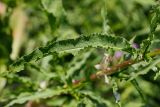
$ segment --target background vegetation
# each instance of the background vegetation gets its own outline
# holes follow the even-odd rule
[[[77,107],[133,107],[159,107],[160,103],[160,77],[159,79],[160,71],[160,35],[160,28],[158,25],[160,21],[160,10],[159,1],[151,0],[31,0],[1,0],[0,3],[0,107]]]

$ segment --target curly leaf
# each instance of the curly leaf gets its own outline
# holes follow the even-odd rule
[[[109,102],[98,96],[96,96],[96,94],[92,92],[86,91],[80,91],[80,94],[82,94],[86,100],[90,101],[90,103],[95,105],[97,107],[105,107],[112,104],[109,103],[111,102]]]
[[[145,75],[146,74],[154,67],[159,63],[160,63],[160,57],[157,57],[156,59],[149,64],[146,68],[141,70],[137,73],[131,75],[132,77],[128,80],[130,81],[134,79],[140,75]]]
[[[73,75],[75,71],[81,68],[83,64],[87,61],[88,57],[90,56],[92,51],[88,51],[88,52],[82,54],[77,57],[75,57],[69,66],[69,70],[67,70],[66,79],[67,77],[67,79]]]
[[[33,100],[31,101],[39,99],[44,99],[52,97],[56,95],[60,95],[62,93],[66,91],[62,90],[54,90],[46,89],[48,90],[41,91],[34,93],[23,93],[19,96],[18,97],[18,98],[13,100],[8,104],[4,107],[10,107],[14,105],[15,104],[22,104],[28,101]]]
[[[92,34],[94,35],[86,36],[82,36],[78,38],[74,39],[63,40],[54,42],[47,45],[48,46],[41,47],[35,50],[31,53],[22,57],[10,66],[10,72],[20,72],[18,71],[24,70],[25,64],[29,62],[34,62],[50,54],[57,53],[72,53],[76,51],[82,50],[88,47],[92,47],[95,48],[99,47],[107,49],[110,48],[122,50],[125,50],[129,48],[130,47],[130,43],[129,45],[128,41],[121,37],[115,36],[108,36],[104,34]],[[5,72],[8,73],[10,73],[9,72]],[[5,75],[7,74],[2,74]]]

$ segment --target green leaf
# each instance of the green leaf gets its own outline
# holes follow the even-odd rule
[[[136,79],[135,79],[131,81],[134,86],[138,92],[144,104],[145,103],[146,103],[145,95],[144,95],[143,91],[140,87]]]
[[[28,101],[33,100],[31,101],[39,99],[44,99],[52,97],[56,95],[60,95],[62,93],[66,91],[62,90],[58,90],[60,89],[56,90],[46,89],[48,90],[45,90],[33,93],[23,93],[20,95],[15,99],[11,101],[9,101],[11,102],[4,107],[10,107],[14,105],[15,104],[22,104]]]
[[[106,107],[108,104],[108,102],[99,96],[96,96],[95,93],[94,93],[90,91],[80,91],[80,93],[84,95],[84,98],[86,98],[91,101],[91,103],[95,104],[97,106],[95,107],[100,107],[98,106],[102,107]]]
[[[114,36],[108,36],[104,34],[92,34],[94,35],[86,36],[80,36],[79,38],[75,39],[71,39],[58,41],[51,43],[46,46],[38,48],[28,55],[23,56],[10,66],[10,71],[2,75],[5,75],[10,72],[15,73],[13,72],[18,72],[22,70],[24,70],[25,64],[29,62],[34,62],[48,55],[55,53],[73,53],[73,52],[81,50],[86,48],[89,47],[98,48],[96,47],[106,48],[104,49],[112,48],[118,50],[125,50],[129,48],[130,46],[129,42],[123,38],[122,37]]]
[[[156,5],[154,10],[155,12],[151,20],[150,28],[150,32],[153,33],[154,33],[157,27],[157,24],[158,26],[160,19],[159,21],[160,15],[159,16],[160,12],[160,6],[158,5]]]
[[[24,84],[24,85],[31,86],[32,86],[32,87],[36,85],[35,82],[33,82],[30,78],[16,75],[17,74],[11,74],[13,75],[10,74],[6,76],[8,77],[6,78],[13,80],[15,80]]]
[[[74,58],[70,65],[69,64],[69,69],[67,71],[66,77],[67,79],[73,75],[75,71],[81,68],[84,63],[85,65],[85,63],[90,55],[92,51],[91,50],[85,53],[82,53],[82,54]]]
[[[145,68],[136,73],[134,73],[132,74],[130,79],[128,80],[130,81],[134,79],[140,75],[144,75],[148,73],[153,67],[159,63],[160,63],[160,57],[158,57],[154,60]]]
[[[62,0],[41,0],[42,5],[43,7],[46,11],[50,27],[51,27],[52,32],[56,30],[56,29],[60,24],[61,21],[65,15],[65,11],[63,7]]]
[[[52,13],[55,17],[61,17],[64,13],[64,9],[62,4],[62,0],[41,0],[41,2],[44,8],[48,13]]]
[[[160,47],[160,40],[158,39],[152,41],[150,46],[149,49],[149,50],[154,51],[152,50],[159,49]]]
[[[154,81],[155,80],[159,77],[160,77],[160,70],[158,71],[157,71],[154,77]]]

